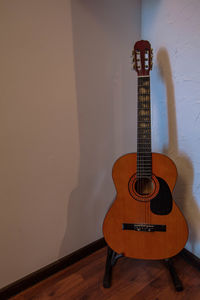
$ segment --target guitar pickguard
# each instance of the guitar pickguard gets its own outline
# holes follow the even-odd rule
[[[158,194],[150,201],[150,208],[152,212],[153,213],[159,215],[166,215],[170,213],[172,209],[173,202],[171,192],[169,187],[165,180],[164,180],[158,176],[157,179],[159,182],[160,187],[159,190]]]

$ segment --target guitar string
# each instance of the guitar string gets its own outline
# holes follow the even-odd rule
[[[147,84],[148,88],[148,101],[149,105],[148,103],[149,108],[148,113],[149,125],[148,127],[150,132],[151,123],[150,122],[150,76],[148,79],[148,86]],[[150,208],[149,206],[150,202],[148,202],[148,209],[149,219],[148,217],[149,224],[151,223],[150,220],[150,216],[151,216],[150,212]],[[148,142],[149,153],[148,156],[150,157],[151,150],[150,147],[150,137],[149,140],[147,138]],[[150,166],[147,167],[150,169]],[[151,185],[150,186],[151,188]]]
[[[143,183],[144,185],[143,178],[152,180],[151,176],[152,170],[152,165],[151,142],[151,121],[150,98],[150,78],[143,77],[138,79],[138,94],[139,98],[138,105],[138,121],[140,122],[138,125],[138,172],[139,188],[139,192],[142,193],[143,189]],[[146,207],[145,212],[145,222],[147,217],[150,224],[150,214],[149,203],[146,203],[145,206]],[[144,123],[140,125],[140,123]]]
[[[143,156],[143,171],[145,174],[145,162],[146,164],[145,159],[146,161],[147,144],[145,140],[143,139],[142,140],[145,146],[145,150]],[[143,83],[143,92],[145,93],[144,100],[145,98],[144,102],[146,103],[147,98],[146,93],[147,95],[146,90],[146,79],[144,76]],[[145,205],[146,219],[146,223],[148,223],[148,216],[147,203],[145,200]],[[148,125],[147,124],[149,123],[143,123],[145,124],[143,133],[142,134],[142,139],[143,137],[144,139],[144,134],[143,134],[147,129]],[[146,118],[146,114],[144,109],[142,114],[143,116],[143,120],[146,121],[147,121]],[[145,184],[145,181],[144,182]],[[144,187],[145,189],[145,186]]]
[[[146,157],[148,157],[148,155],[146,155],[147,151],[147,139],[143,142],[145,142],[145,150],[144,161],[143,166],[144,164],[143,170],[144,168],[144,174],[147,170],[146,165]],[[147,101],[147,86],[146,84],[147,80],[148,79],[144,78],[144,81],[145,85],[144,83],[145,89],[144,88],[145,95],[145,104]],[[146,201],[145,200],[145,205],[147,218],[146,222],[148,223],[148,205]],[[148,123],[145,123],[145,133],[148,127]],[[144,114],[144,120],[146,120],[147,121],[145,112]]]
[[[148,183],[149,176],[152,170],[151,167],[152,166],[151,161],[152,161],[151,156],[151,138],[150,131],[151,133],[150,103],[150,78],[144,78],[140,78],[139,86],[139,90],[138,113],[138,120],[143,123],[142,128],[142,134],[141,129],[139,124],[138,136],[139,140],[138,151],[139,168],[138,172],[139,176],[139,190],[142,194],[143,185],[146,181],[142,179],[146,177]],[[145,223],[150,223],[150,210],[149,203],[145,201]]]
[[[136,178],[137,186],[139,189],[139,193],[141,192],[140,179],[140,150],[139,140],[140,136],[139,132],[140,130],[139,131],[140,122],[139,124],[140,112],[140,94],[141,90],[140,85],[140,79],[138,76],[138,99],[137,106],[138,104],[137,110],[137,114],[138,126],[137,131],[138,129],[137,136],[137,140],[138,138],[137,143],[137,178],[138,176],[137,180]],[[139,186],[138,184],[139,181]]]
[[[149,128],[146,130],[150,131],[150,78],[149,76],[146,80],[146,88],[147,86],[146,93],[146,101],[148,108],[148,114],[147,112],[148,118],[147,116],[148,123],[146,124],[148,124],[147,128]],[[150,154],[150,142],[149,138],[150,137],[146,138],[147,144],[146,142],[147,151],[145,151],[149,154],[147,155],[148,159],[147,161],[149,160]],[[150,223],[150,215],[149,202],[148,200],[146,207],[147,205],[147,210],[148,218],[147,222]],[[147,173],[149,174],[150,171],[149,168],[150,170],[149,161],[148,164],[146,164],[146,168],[148,171]],[[146,163],[148,162],[144,162]]]
[[[145,152],[143,156],[143,171],[145,174],[145,162],[146,158],[147,146],[146,142],[143,141],[145,150],[144,152]],[[146,80],[144,77],[143,82],[143,91],[145,95],[144,98],[146,100],[144,100],[146,104],[147,99],[146,94]],[[145,205],[146,219],[146,223],[148,223],[148,217],[147,204],[145,200]],[[145,133],[145,129],[146,131],[148,126],[147,124],[149,123],[143,123],[145,124],[144,129],[145,127],[144,131]],[[145,118],[145,114],[143,112],[143,120],[147,120]],[[145,186],[146,178],[144,181],[144,188],[143,186],[144,190],[146,188]]]
[[[138,165],[139,169],[138,175],[139,185],[139,193],[142,194],[143,184],[143,179],[144,159],[145,153],[141,153],[143,152],[147,152],[145,150],[145,144],[143,144],[143,139],[142,139],[144,132],[144,112],[143,107],[145,98],[144,88],[144,81],[143,77],[138,79],[139,83],[138,81],[139,89],[139,93],[138,110],[138,122],[139,120],[138,127],[138,161],[139,161]],[[144,223],[148,222],[147,221],[146,208],[146,202],[143,202],[144,208]]]
[[[143,192],[144,184],[143,180],[144,166],[144,154],[142,152],[144,151],[144,147],[143,140],[141,138],[143,134],[144,128],[144,122],[143,109],[140,108],[140,119],[142,126],[142,134],[140,131],[140,162],[141,168],[140,173],[141,171],[140,178],[141,187],[140,191],[141,195]],[[145,96],[143,96],[144,92],[144,79],[142,76],[141,81],[141,92],[142,96],[141,97],[142,103]],[[145,215],[145,224],[147,221],[146,206],[146,202],[144,203]]]
[[[147,80],[145,79],[144,78],[144,83],[143,83],[145,87],[145,94],[144,98],[145,100],[145,104],[147,101],[147,95],[146,97],[147,91],[147,83],[146,85]],[[143,170],[144,168],[144,173],[146,173],[147,172],[146,165],[145,166],[146,162],[146,157],[145,159],[144,157]],[[145,206],[146,210],[147,218],[146,222],[148,223],[148,210],[147,203],[145,200]],[[147,155],[146,156],[147,150],[147,141],[146,139],[145,146],[145,156],[144,154],[145,158]],[[148,185],[148,178],[146,178],[144,182],[145,182],[146,185]],[[148,125],[148,123],[145,123],[145,128],[147,131]],[[147,186],[147,190],[148,192],[148,188]],[[146,187],[145,188],[146,190]]]
[[[143,170],[144,168],[144,172],[145,174],[147,170],[146,167],[146,158],[147,154],[146,156],[147,150],[147,139],[145,142],[145,153],[144,158],[144,162],[143,166],[144,164]],[[144,83],[145,89],[144,88],[145,93],[145,104],[147,101],[147,87],[146,83],[147,81],[145,77],[144,81],[145,85]],[[145,204],[146,210],[147,218],[146,222],[148,223],[148,205],[146,201],[145,200]],[[145,123],[145,129],[146,131],[148,127],[148,123]],[[146,184],[148,184],[148,181],[145,180]],[[144,118],[146,121],[145,117]]]
[[[142,191],[142,159],[140,139],[141,137],[141,128],[143,128],[142,122],[141,111],[142,95],[142,89],[143,85],[142,83],[143,79],[141,78],[139,78],[139,93],[138,110],[138,122],[139,120],[138,127],[138,151],[139,169],[139,176],[138,181],[139,179],[139,192],[141,195]],[[145,224],[146,222],[146,205],[144,205],[144,214]]]
[[[150,78],[149,76],[148,82],[148,86],[149,108],[148,115],[149,113],[149,133],[150,131],[149,140],[149,152],[150,162],[150,166],[149,166],[151,177],[150,175],[151,185],[150,185],[152,188],[152,158],[151,141],[151,102],[150,85]],[[150,204],[150,200],[148,204],[149,220],[149,224],[151,224],[151,217]]]
[[[147,140],[146,138],[145,145],[145,152],[143,160],[144,161],[143,164],[143,169],[145,174],[147,171],[146,164],[145,166],[146,162],[146,157],[148,157],[148,155],[146,155],[148,146],[147,144]],[[147,103],[147,80],[148,79],[144,78],[144,82],[143,83],[145,87],[144,90],[145,94],[144,99],[145,99],[145,103]],[[146,221],[148,224],[148,205],[146,201],[145,202],[145,206],[147,218]],[[145,131],[146,131],[148,127],[148,123],[145,123]],[[145,181],[147,185],[148,183],[148,178],[147,181],[145,179],[144,183]],[[146,120],[145,116],[144,119],[145,120]],[[147,189],[148,191],[148,188]]]
[[[149,136],[150,142],[150,158],[151,166],[150,164],[151,172],[151,180],[153,183],[152,174],[153,176],[152,171],[152,152],[151,137],[151,97],[150,90],[151,92],[150,81],[150,76],[149,78],[149,111],[150,127],[150,138]],[[149,202],[149,206],[150,220],[150,225],[151,223],[151,213],[150,208],[150,204]],[[154,184],[153,187],[154,189]]]
[[[141,84],[141,80],[138,76],[138,108],[137,112],[138,116],[137,114],[138,122],[138,138],[137,149],[138,147],[137,152],[137,164],[138,168],[137,173],[138,173],[138,177],[137,181],[139,182],[139,186],[137,183],[137,185],[139,189],[139,195],[141,192],[141,184],[140,177],[141,167],[140,162],[141,164],[140,157],[140,143],[139,145],[140,139],[140,128],[139,130],[140,126],[140,101],[141,89],[140,82]]]
[[[144,153],[145,152],[143,156],[144,156],[143,159],[143,173],[146,173],[145,168],[145,159],[147,151],[147,145],[145,141],[144,146],[143,148],[145,149]],[[146,93],[146,81],[144,77],[143,84],[144,87],[143,91],[145,94],[144,98],[145,100],[145,104],[147,100]],[[148,217],[147,204],[145,200],[145,204],[146,218],[146,223],[148,223]],[[146,179],[144,179],[144,189],[146,189],[146,186],[145,186],[147,183]],[[145,125],[144,127],[145,129],[146,130],[148,126],[147,124],[149,123],[144,123]],[[143,118],[145,121],[144,115]],[[144,178],[146,176],[145,174]]]
[[[149,79],[149,124],[150,130],[149,128],[150,133],[149,137],[150,149],[150,169],[151,177],[150,179],[152,183],[152,155],[151,140],[151,97],[150,90],[151,92],[150,85],[150,76]],[[151,217],[150,202],[149,203],[149,216],[150,214],[149,220],[150,218],[149,222],[151,225]]]

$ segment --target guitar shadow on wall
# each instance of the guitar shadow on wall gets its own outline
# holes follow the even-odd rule
[[[173,159],[176,165],[178,173],[177,182],[175,186],[174,195],[174,199],[183,213],[187,221],[189,228],[189,237],[188,241],[189,245],[189,250],[195,253],[195,243],[198,239],[198,230],[200,226],[200,211],[194,198],[192,189],[193,187],[193,183],[194,175],[192,162],[186,154],[179,150],[178,145],[176,114],[175,99],[174,86],[172,78],[172,74],[168,52],[165,48],[160,48],[157,54],[157,60],[159,72],[161,77],[164,82],[166,89],[167,103],[166,103],[168,114],[168,146],[163,146],[162,152],[168,156]],[[154,98],[159,99],[160,95],[158,95]],[[158,121],[162,122],[161,120]]]

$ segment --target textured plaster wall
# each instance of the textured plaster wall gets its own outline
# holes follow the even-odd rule
[[[95,0],[29,0],[12,1],[0,0],[0,71],[0,142],[0,224],[0,288],[102,237],[102,224],[103,218],[114,196],[114,188],[111,177],[112,165],[116,158],[124,153],[136,150],[135,144],[136,134],[134,114],[136,107],[135,97],[136,93],[136,75],[131,70],[131,52],[133,41],[140,37],[140,1],[120,0],[99,1]]]
[[[154,66],[151,77],[152,95],[152,127],[153,135],[152,142],[154,151],[163,152],[170,156],[176,164],[178,169],[178,180],[176,185],[174,198],[182,209],[188,221],[190,232],[189,239],[186,247],[195,254],[200,257],[200,156],[199,152],[200,146],[200,58],[199,60],[200,50],[200,1],[196,0],[189,1],[187,0],[180,1],[176,0],[142,0],[142,38],[150,41],[154,50]]]

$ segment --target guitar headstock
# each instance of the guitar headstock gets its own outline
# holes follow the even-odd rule
[[[133,60],[133,67],[136,71],[138,75],[139,76],[148,76],[151,69],[152,69],[152,65],[153,51],[149,42],[144,40],[142,40],[135,43],[134,48],[132,52]]]

